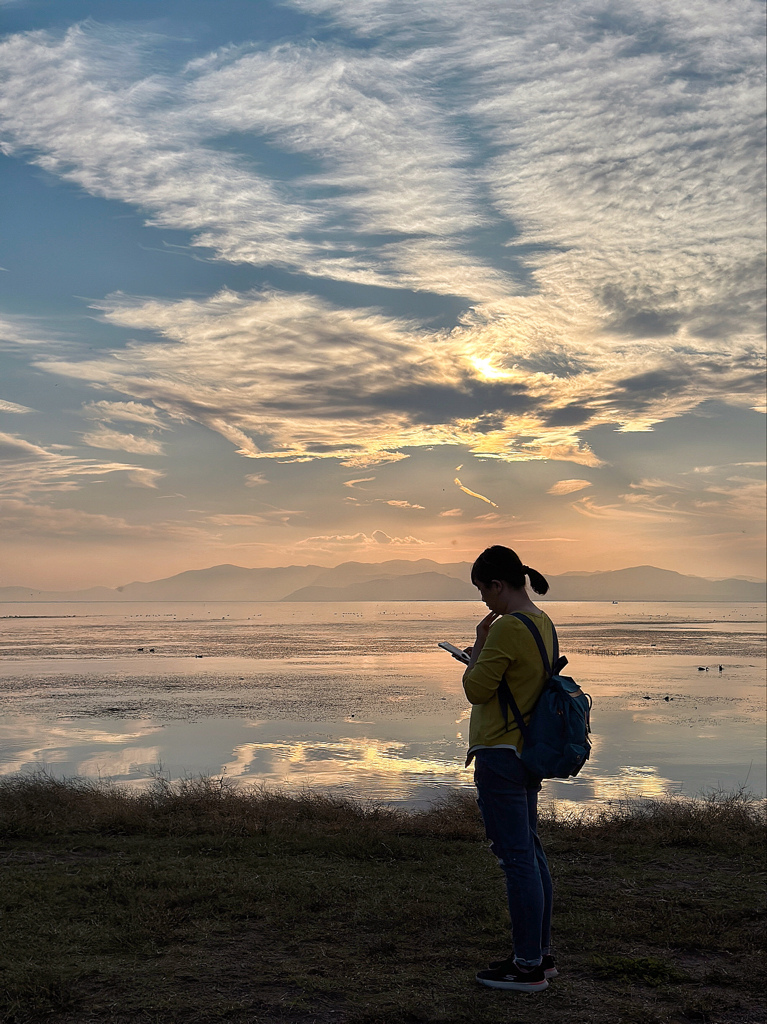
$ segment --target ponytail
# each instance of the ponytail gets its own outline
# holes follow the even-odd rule
[[[544,576],[536,570],[526,566],[525,565],[524,570],[530,581],[531,587],[536,594],[545,595],[549,589],[548,583]]]
[[[481,553],[472,566],[471,577],[473,583],[481,583],[488,587],[493,580],[506,581],[512,588],[519,589],[525,587],[525,577],[529,578],[531,587],[536,594],[545,595],[550,588],[544,576],[534,569],[521,563],[518,555],[511,549],[495,544]]]

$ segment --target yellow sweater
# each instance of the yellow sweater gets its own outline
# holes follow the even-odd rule
[[[492,624],[486,642],[474,667],[464,673],[463,684],[466,695],[472,706],[466,766],[470,764],[477,749],[501,745],[512,747],[521,753],[524,741],[510,710],[507,730],[497,694],[499,683],[504,676],[526,723],[545,683],[545,672],[539,650],[531,633],[525,624],[511,615],[504,615]],[[553,663],[553,634],[551,621],[545,612],[535,614],[526,613],[536,625],[544,641],[551,663]]]

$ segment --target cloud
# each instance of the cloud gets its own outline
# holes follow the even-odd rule
[[[162,471],[143,467],[133,467],[128,473],[129,478],[133,484],[140,487],[157,488],[159,481],[163,479],[166,474]]]
[[[237,527],[247,527],[262,526],[268,523],[269,519],[263,516],[247,514],[217,514],[206,517],[206,521],[216,526]]]
[[[156,408],[135,402],[114,402],[102,400],[83,404],[82,409],[83,415],[87,418],[107,422],[111,422],[115,420],[136,422],[160,429],[168,429],[161,419]]]
[[[177,522],[168,521],[151,524],[133,524],[120,517],[89,513],[78,509],[54,507],[12,499],[0,499],[0,525],[4,534],[17,536],[79,538],[85,541],[103,538],[122,538],[150,540],[177,539],[198,542],[202,538],[210,539],[200,528]]]
[[[49,450],[12,434],[0,433],[0,494],[9,497],[24,497],[36,491],[71,491],[79,489],[87,479],[99,478],[116,472],[125,473],[132,482],[139,486],[155,488],[163,472],[139,466],[121,463],[106,463],[88,459],[83,459],[55,450]]]
[[[278,46],[269,51],[225,50],[189,64],[180,76],[159,75],[149,56],[160,40],[146,33],[82,24],[60,37],[40,32],[8,37],[2,45],[7,99],[0,112],[6,123],[6,152],[35,153],[36,163],[95,194],[127,202],[150,212],[150,223],[195,232],[194,242],[230,262],[289,265],[306,273],[362,283],[452,292],[460,275],[475,294],[497,298],[506,290],[508,275],[475,257],[471,262],[452,239],[484,224],[485,217],[474,196],[470,152],[455,119],[432,100],[409,64],[347,51],[332,45]],[[293,177],[273,179],[261,171],[258,160],[217,145],[216,140],[236,133],[257,140],[265,155],[275,148],[313,168]],[[371,257],[370,235],[382,236]]]
[[[26,414],[34,411],[34,410],[25,406],[5,400],[0,400],[0,412],[19,414]]]
[[[646,495],[643,500],[631,499],[624,495],[623,501],[606,504],[600,504],[594,499],[587,497],[581,498],[572,505],[573,509],[582,515],[592,519],[633,520],[644,520],[656,522],[670,522],[680,516],[686,515],[685,511],[670,507],[664,503],[660,496],[651,497]]]
[[[565,479],[556,482],[548,489],[547,493],[554,495],[564,495],[572,493],[592,485],[591,481],[580,479]]]
[[[380,530],[375,530],[372,534],[372,540],[378,544],[391,545],[421,545],[425,542],[412,536],[408,536],[403,538],[397,537],[392,537]]]
[[[654,352],[632,346],[603,351],[586,337],[596,324],[580,309],[581,324],[570,334],[581,363],[566,360],[544,371],[517,321],[502,315],[489,322],[475,310],[453,331],[433,331],[362,309],[341,309],[310,295],[272,291],[236,293],[226,289],[205,300],[140,300],[117,294],[96,306],[109,323],[154,334],[154,338],[93,358],[39,359],[40,368],[122,392],[134,400],[116,405],[143,408],[148,401],[159,413],[180,421],[196,421],[223,435],[246,457],[295,461],[329,458],[360,468],[405,458],[409,448],[461,443],[476,455],[513,461],[560,460],[596,468],[604,463],[581,438],[584,431],[606,423],[627,430],[650,430],[654,424],[690,411],[709,398],[752,405],[759,380],[757,353],[733,352],[729,365],[712,353],[678,356],[672,370],[665,349],[651,372]],[[493,351],[493,361],[507,364],[504,380],[481,380],[476,352]],[[583,412],[571,425],[550,423],[557,410],[577,406]]]
[[[376,479],[375,475],[370,477],[367,477],[354,479],[344,482],[344,486],[351,488],[361,483],[371,482]]]
[[[295,6],[374,41],[374,45],[333,41],[224,48],[174,71],[159,70],[166,43],[158,36],[86,23],[60,35],[37,32],[3,39],[3,148],[90,192],[145,211],[151,225],[184,230],[214,258],[289,271],[322,291],[322,279],[452,295],[469,308],[450,329],[382,313],[383,292],[356,291],[357,309],[306,294],[221,292],[206,298],[174,301],[112,296],[97,305],[108,324],[143,332],[141,342],[83,358],[68,338],[40,367],[125,395],[126,402],[92,402],[86,409],[103,423],[122,418],[158,427],[165,418],[201,423],[229,440],[243,457],[296,462],[332,458],[355,470],[404,459],[412,449],[459,444],[480,457],[510,461],[559,460],[593,468],[604,464],[583,438],[597,426],[644,432],[713,398],[749,409],[763,404],[763,205],[760,19],[751,0],[731,0],[725,25],[717,0],[678,6],[620,0],[586,8],[552,2],[505,5],[492,1],[424,0],[417,10],[399,0],[295,0]],[[31,326],[9,321],[7,345],[37,345]]]
[[[522,230],[513,243],[558,247],[560,252],[543,261],[544,272],[582,282],[599,301],[608,320],[631,336],[673,335],[683,323],[720,336],[755,326],[762,298],[754,243],[763,236],[762,181],[762,91],[763,25],[760,7],[749,0],[732,0],[725,24],[717,0],[701,0],[683,7],[644,0],[565,7],[553,0],[509,6],[486,0],[467,6],[457,0],[426,0],[415,13],[411,4],[396,0],[369,0],[349,5],[340,0],[294,0],[295,7],[328,17],[361,36],[377,38],[379,54],[410,55],[423,75],[460,76],[462,107],[472,111],[475,133],[495,147],[479,167],[496,207]]]
[[[262,501],[262,507],[258,513],[221,513],[211,514],[203,513],[204,521],[215,526],[234,527],[284,526],[290,523],[297,517],[302,517],[306,515],[305,511],[274,506]]]
[[[421,546],[426,542],[413,536],[399,537],[393,537],[380,530],[374,530],[370,535],[360,532],[352,534],[340,534],[312,536],[297,542],[297,547],[330,551],[341,548],[353,547],[363,549],[370,549],[382,545],[387,546],[391,545],[408,547],[415,546]]]
[[[460,479],[456,477],[454,482],[458,488],[468,495],[479,499],[498,509],[498,505],[490,499],[485,496],[466,487],[461,483]]]
[[[302,547],[331,547],[355,545],[363,545],[371,543],[371,538],[361,532],[352,534],[317,535],[305,538],[297,542],[297,546]]]
[[[250,487],[254,487],[269,484],[269,481],[263,474],[257,473],[255,474],[247,474],[244,479],[245,486]]]
[[[572,507],[579,513],[590,518],[606,519],[647,520],[671,522],[682,519],[710,523],[719,520],[723,525],[729,521],[741,521],[762,529],[765,517],[765,493],[763,463],[697,467],[669,478],[645,478],[630,484],[627,492],[618,496],[618,500],[604,504],[587,495],[575,501]]]
[[[697,471],[679,474],[674,480],[644,479],[630,485],[630,492],[623,496],[628,507],[696,517],[708,517],[726,519],[745,520],[752,524],[764,524],[766,497],[763,464],[735,464],[712,467],[698,467]]]
[[[528,460],[559,457],[589,465],[601,462],[572,430],[548,427],[540,416],[548,401],[560,401],[561,382],[553,375],[518,371],[512,380],[486,382],[478,379],[473,357],[478,343],[475,322],[450,332],[425,331],[378,313],[337,308],[309,295],[269,291],[238,294],[225,289],[207,300],[139,300],[117,295],[97,305],[106,321],[155,334],[156,338],[93,358],[39,360],[40,368],[124,393],[139,403],[148,403],[171,418],[198,422],[223,435],[245,456],[290,461],[333,458],[348,466],[365,467],[406,458],[408,448],[460,443],[487,457]]]
[[[377,499],[377,501],[394,507],[406,509],[418,509],[423,510],[424,506],[417,504],[412,504],[406,500],[396,499]]]
[[[149,438],[139,437],[132,434],[124,434],[102,428],[96,431],[89,432],[82,435],[83,443],[91,447],[113,450],[120,450],[131,453],[159,455],[163,454],[164,449],[162,443]]]
[[[193,61],[178,73],[158,73],[161,37],[89,24],[74,27],[62,37],[36,32],[4,40],[6,151],[23,154],[89,191],[150,211],[151,222],[197,233],[194,240],[230,262],[287,265],[310,275],[468,296],[474,304],[492,304],[515,295],[514,278],[530,278],[553,309],[566,293],[593,308],[601,327],[633,340],[762,334],[762,15],[751,0],[731,0],[725,27],[717,0],[676,7],[645,0],[564,8],[553,0],[515,5],[513,16],[497,0],[480,0],[469,9],[457,0],[425,0],[417,14],[400,0],[349,4],[295,0],[297,6],[378,41],[374,48],[329,42],[225,49]],[[265,172],[275,154],[281,156],[281,174]],[[516,313],[527,316],[523,294],[517,287]],[[239,152],[218,140],[247,139]],[[500,240],[482,243],[489,230]]]
[[[458,517],[463,515],[463,510],[459,508],[453,508],[439,513],[439,517]]]

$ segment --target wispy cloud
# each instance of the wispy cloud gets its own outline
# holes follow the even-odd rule
[[[361,34],[381,33],[379,47],[361,49],[333,43],[225,50],[193,62],[178,77],[158,74],[149,56],[161,39],[88,25],[74,28],[61,38],[35,33],[5,40],[6,103],[1,107],[9,152],[35,153],[42,166],[92,191],[151,211],[152,222],[199,232],[195,240],[229,261],[287,264],[313,275],[447,292],[489,304],[515,294],[499,254],[477,260],[476,232],[489,225],[502,232],[508,257],[519,250],[551,307],[567,292],[592,305],[601,325],[631,338],[752,334],[760,331],[762,210],[760,13],[751,0],[731,0],[725,31],[717,0],[699,0],[687,9],[624,2],[586,10],[549,2],[505,7],[489,0],[472,5],[428,0],[414,19],[412,5],[394,1],[355,4],[305,3],[305,9],[330,15]],[[269,178],[255,158],[216,147],[216,139],[240,133],[302,165],[293,175]],[[510,313],[526,316],[525,302],[511,305]]]
[[[154,332],[158,341],[133,344],[102,357],[68,361],[49,358],[38,363],[46,370],[117,390],[138,400],[124,405],[149,402],[172,419],[198,421],[229,439],[244,456],[285,460],[335,458],[350,466],[369,466],[405,458],[407,448],[460,443],[487,457],[528,460],[558,457],[593,466],[601,463],[573,429],[546,424],[547,408],[561,402],[560,382],[555,375],[520,371],[509,381],[486,381],[478,377],[472,359],[476,343],[474,327],[448,332],[428,332],[374,312],[334,308],[312,296],[270,292],[238,294],[225,290],[207,300],[160,301],[132,300],[120,295],[98,305],[107,320],[120,326]]]
[[[413,445],[467,444],[476,454],[513,460],[558,459],[595,467],[601,461],[580,439],[586,430],[608,422],[624,430],[647,430],[712,398],[749,407],[762,403],[761,173],[758,17],[750,0],[732,0],[725,32],[715,0],[698,0],[690,10],[624,2],[587,11],[550,2],[506,8],[488,0],[473,5],[427,0],[416,13],[398,0],[369,0],[356,5],[310,0],[298,5],[379,40],[373,49],[329,43],[224,50],[192,62],[179,74],[158,73],[150,55],[163,45],[159,37],[82,25],[61,36],[32,33],[3,41],[5,99],[0,104],[7,149],[88,190],[149,211],[151,223],[189,230],[220,259],[292,268],[308,275],[466,296],[474,305],[454,330],[440,333],[364,310],[336,309],[310,296],[220,294],[194,303],[111,299],[102,309],[112,322],[158,333],[163,343],[130,347],[111,359],[48,366],[117,389],[139,405],[203,423],[226,437],[246,456],[285,459],[337,458],[359,467],[397,460]],[[287,173],[267,175],[259,150],[282,158]],[[238,153],[217,144],[233,134],[253,143]],[[256,353],[264,382],[264,396],[254,401]],[[223,353],[237,371],[221,381]]]
[[[362,550],[373,550],[381,546],[407,547],[421,546],[426,542],[413,536],[399,537],[393,537],[380,530],[374,530],[370,535],[364,533],[321,535],[306,538],[298,542],[297,547],[304,549],[309,549],[332,552],[336,550],[350,547]]]
[[[745,466],[750,472],[739,471],[738,464],[706,467],[699,467],[694,471],[678,473],[672,478],[646,478],[630,484],[627,492],[618,496],[618,500],[604,503],[591,496],[585,496],[575,501],[572,507],[582,515],[592,518],[617,519],[642,519],[661,522],[679,519],[717,521],[745,521],[751,526],[764,523],[766,494],[763,468],[759,463]]]
[[[455,485],[462,491],[468,495],[476,498],[496,508],[499,508],[497,504],[487,497],[466,487],[462,483],[459,478],[456,477],[454,481]]]
[[[280,46],[269,52],[225,51],[191,63],[177,79],[161,76],[146,58],[158,37],[85,25],[70,29],[62,39],[40,32],[10,37],[2,46],[7,98],[0,108],[6,127],[6,151],[36,152],[37,163],[95,194],[132,203],[151,212],[151,223],[198,232],[193,240],[228,261],[290,265],[306,273],[364,283],[454,292],[456,275],[465,275],[465,285],[482,298],[501,297],[508,285],[507,275],[476,258],[470,263],[451,240],[486,220],[473,195],[469,152],[453,119],[431,101],[411,66],[330,46]],[[217,148],[215,139],[237,131],[261,140],[266,151],[274,147],[314,162],[316,171],[277,181],[259,172],[257,161]],[[373,233],[385,236],[372,252],[369,240]]]
[[[3,412],[15,414],[26,414],[34,411],[33,409],[10,401],[0,400],[0,412]]]
[[[102,400],[84,404],[82,408],[83,415],[87,418],[103,422],[124,421],[136,422],[159,429],[167,429],[166,425],[161,418],[157,409],[137,402],[117,402]]]
[[[210,539],[206,533],[196,526],[175,521],[161,521],[150,524],[134,524],[121,517],[90,513],[79,509],[54,507],[17,499],[0,499],[0,527],[7,536],[55,537],[77,538],[87,541],[125,538],[137,540],[185,540],[198,542],[202,539]]]
[[[102,428],[96,431],[87,432],[82,435],[83,443],[91,447],[113,450],[121,450],[129,453],[159,455],[163,453],[164,449],[162,443],[146,437],[141,437],[131,434],[125,434]]]
[[[78,457],[36,445],[16,435],[0,432],[0,494],[9,497],[19,497],[42,491],[73,491],[79,489],[86,479],[98,478],[115,473],[125,473],[130,481],[140,486],[155,487],[163,475],[160,471],[140,466],[120,463],[105,463]]]
[[[270,521],[266,517],[258,515],[242,514],[216,514],[207,517],[207,522],[217,526],[236,527],[250,527],[261,526]]]
[[[620,437],[678,419],[708,404],[764,409],[763,19],[754,0],[695,0],[680,6],[651,0],[600,0],[588,6],[545,0],[421,0],[284,0],[310,18],[308,34],[298,42],[242,41],[179,65],[177,42],[123,22],[8,35],[0,41],[0,144],[3,153],[39,166],[59,180],[142,213],[151,228],[174,229],[199,260],[219,262],[181,296],[161,281],[155,298],[118,293],[92,303],[104,332],[94,346],[58,318],[7,317],[0,326],[2,348],[33,360],[79,403],[87,387],[85,443],[148,462],[165,451],[169,475],[176,452],[167,432],[208,428],[258,465],[326,461],[329,481],[339,462],[354,474],[443,448],[451,466],[471,457],[508,462],[564,462],[594,476],[594,494],[588,481],[532,467],[519,476],[546,482],[549,506],[599,521],[688,523],[711,516],[741,522],[758,509],[758,486],[748,469],[700,467],[693,480],[664,466],[621,475],[605,461],[647,439]],[[458,520],[445,495],[414,487],[406,464],[399,474],[356,477],[331,484],[346,496],[344,526],[308,512],[303,528],[319,551],[366,551],[421,542],[373,530],[409,513]],[[4,494],[76,489],[109,475],[151,488],[161,476],[155,469],[77,456],[71,435],[57,431],[53,445],[6,436]],[[301,465],[248,474],[242,464],[231,475],[243,505],[200,514],[205,528],[285,527],[298,513],[253,502],[264,493],[279,504],[283,482],[294,487]],[[484,518],[465,510],[467,531],[509,526],[493,499],[464,486],[456,475],[456,487],[491,507]],[[500,483],[482,487],[507,508],[509,491]],[[319,481],[323,470],[307,466],[304,480]],[[258,292],[242,282],[279,282]],[[27,410],[4,400],[0,412]]]
[[[112,404],[133,410],[151,407],[168,419],[199,422],[224,436],[246,457],[296,461],[329,458],[361,468],[406,458],[408,448],[462,444],[479,456],[513,461],[560,460],[597,468],[604,463],[583,440],[584,431],[605,424],[638,431],[693,410],[706,399],[752,404],[762,382],[758,355],[733,352],[727,359],[712,351],[678,357],[672,367],[665,349],[653,365],[653,348],[631,346],[603,351],[585,336],[595,323],[587,317],[579,328],[580,364],[567,363],[557,370],[539,370],[527,342],[519,349],[512,325],[482,321],[476,312],[451,332],[435,332],[364,309],[340,309],[310,295],[272,291],[240,293],[224,290],[206,300],[141,300],[119,295],[97,305],[107,322],[155,334],[155,341],[144,341],[94,358],[40,359],[40,368],[124,393],[134,401]],[[503,380],[483,378],[474,354],[491,348],[510,365]]]
[[[555,482],[549,489],[547,493],[555,495],[566,495],[591,486],[593,482],[581,479],[566,479]]]
[[[352,480],[344,481],[344,486],[352,488],[361,483],[373,482],[376,478],[374,475],[369,477],[357,478]]]

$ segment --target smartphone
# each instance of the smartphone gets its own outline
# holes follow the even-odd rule
[[[448,642],[439,642],[438,646],[445,650],[458,660],[465,664],[468,664],[470,657],[465,651]]]

